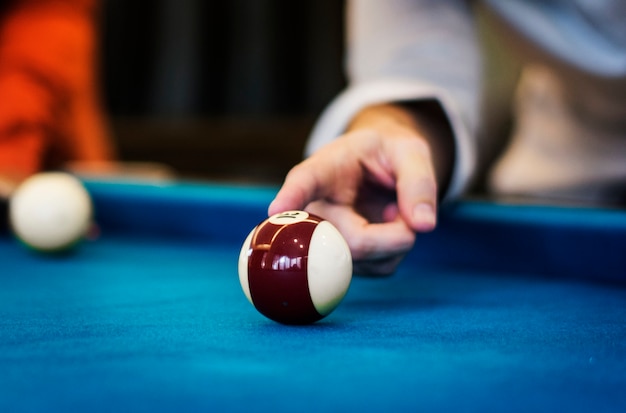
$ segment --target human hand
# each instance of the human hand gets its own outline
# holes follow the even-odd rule
[[[357,118],[347,133],[324,147],[310,157],[294,167],[287,175],[284,184],[269,208],[270,215],[289,209],[303,209],[323,217],[333,223],[345,237],[352,253],[357,273],[372,274],[392,274],[405,255],[414,245],[416,232],[426,232],[434,229],[436,222],[437,194],[437,182],[430,145],[404,111],[394,108],[385,107],[376,109]]]

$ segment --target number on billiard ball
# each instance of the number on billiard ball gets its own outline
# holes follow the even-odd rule
[[[82,239],[90,228],[92,221],[92,202],[89,194],[78,178],[64,172],[47,172],[34,175],[25,180],[10,196],[9,205],[9,219],[13,234],[27,246],[37,251],[50,252],[64,251],[72,247]]]
[[[352,275],[352,258],[346,242],[336,228],[329,222],[304,211],[288,211],[269,217],[254,228],[245,240],[240,253],[238,266],[240,282],[245,295],[260,313],[273,320],[285,324],[307,324],[315,322],[330,314],[339,304],[348,290]]]

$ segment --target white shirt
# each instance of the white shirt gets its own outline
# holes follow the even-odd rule
[[[313,131],[306,149],[307,155],[342,134],[352,117],[363,108],[373,104],[433,98],[438,100],[446,112],[455,135],[456,159],[448,196],[456,197],[466,189],[476,166],[477,135],[482,87],[482,59],[471,2],[459,0],[353,0],[348,2],[347,43],[347,67],[349,86],[325,110]],[[537,46],[568,65],[600,77],[626,79],[626,2],[622,0],[490,0],[483,3]]]

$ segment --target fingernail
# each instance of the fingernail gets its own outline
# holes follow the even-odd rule
[[[431,230],[435,227],[436,221],[436,215],[433,207],[429,204],[424,203],[416,205],[413,211],[413,221],[418,230],[427,231]]]

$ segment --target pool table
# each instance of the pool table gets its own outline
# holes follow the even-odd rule
[[[0,412],[52,412],[333,411],[622,412],[626,411],[626,212],[621,210],[502,204],[469,199],[442,208],[438,230],[418,237],[417,243],[396,274],[385,278],[354,277],[346,298],[330,316],[309,326],[285,326],[266,319],[250,305],[240,288],[236,265],[242,241],[262,218],[277,188],[213,183],[179,182],[154,183],[86,181],[95,205],[99,236],[82,243],[74,252],[59,256],[41,255],[25,249],[5,232],[0,239]]]

